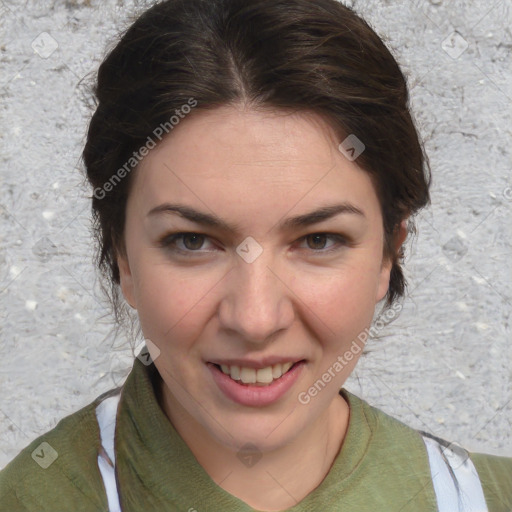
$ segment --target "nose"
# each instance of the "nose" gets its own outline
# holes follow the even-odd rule
[[[226,292],[220,305],[219,313],[221,325],[225,330],[236,332],[239,337],[249,344],[264,344],[273,339],[275,334],[290,327],[294,319],[294,314],[292,299],[293,293],[286,284],[287,280],[282,272],[276,271],[276,266],[265,256],[265,251],[254,262],[248,263],[240,259],[233,270],[227,275]]]

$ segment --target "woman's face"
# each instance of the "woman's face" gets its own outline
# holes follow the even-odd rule
[[[263,449],[280,446],[317,424],[342,400],[338,392],[356,364],[364,346],[357,337],[370,325],[376,303],[384,297],[388,288],[390,263],[383,259],[383,228],[378,198],[368,174],[337,150],[340,142],[314,114],[263,113],[231,106],[209,111],[198,111],[184,120],[139,164],[127,206],[125,233],[126,258],[119,258],[122,290],[128,302],[137,309],[144,336],[161,351],[153,360],[163,379],[163,390],[189,424],[198,424],[225,446],[239,447],[249,442]],[[343,355],[352,352],[350,360]]]

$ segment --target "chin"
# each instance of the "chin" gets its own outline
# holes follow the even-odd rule
[[[217,425],[210,427],[215,429],[217,437],[220,443],[236,451],[240,450],[245,445],[250,444],[256,446],[261,452],[274,450],[292,442],[295,437],[299,435],[304,426],[297,416],[288,412],[283,412],[278,415],[258,413],[256,410],[250,413],[229,417],[229,421],[223,421],[222,424],[225,429],[221,428]]]

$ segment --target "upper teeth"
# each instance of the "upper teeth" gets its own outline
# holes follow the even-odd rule
[[[253,368],[243,367],[232,365],[234,366],[221,365],[222,372],[228,375],[235,380],[240,380],[245,384],[251,384],[258,383],[267,384],[280,377],[285,373],[293,366],[294,362],[289,362],[282,364],[277,364],[257,370]]]

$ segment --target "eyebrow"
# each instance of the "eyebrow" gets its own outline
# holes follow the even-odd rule
[[[347,202],[343,203],[323,206],[311,212],[288,218],[278,224],[278,228],[284,231],[295,228],[306,227],[329,219],[340,214],[353,214],[359,216],[366,217],[363,211],[354,205]],[[147,215],[148,217],[164,213],[176,213],[188,220],[197,224],[219,229],[228,232],[238,233],[240,229],[238,224],[228,223],[215,215],[201,212],[191,207],[185,205],[173,203],[164,203],[150,210]]]

